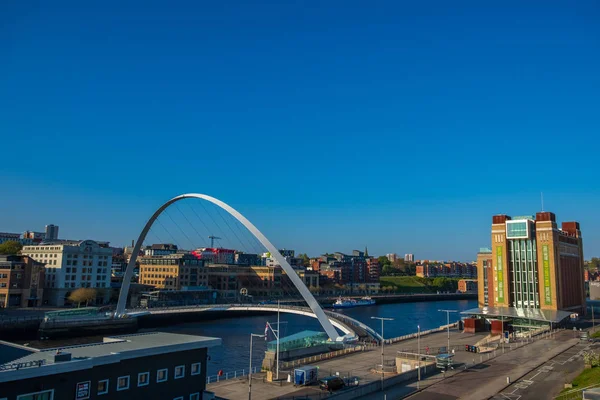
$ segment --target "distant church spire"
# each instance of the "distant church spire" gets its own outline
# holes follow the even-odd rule
[[[369,257],[368,253],[368,249],[366,245],[365,248],[365,258],[368,258]]]

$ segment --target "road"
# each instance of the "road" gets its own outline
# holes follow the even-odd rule
[[[392,388],[386,392],[388,399],[396,399],[406,397],[412,400],[451,400],[458,399],[477,400],[493,398],[498,392],[504,392],[507,385],[507,377],[510,377],[511,381],[519,381],[521,377],[535,371],[544,364],[578,344],[579,340],[573,338],[571,333],[562,331],[550,339],[541,339],[516,350],[510,351],[491,360],[474,366],[445,378],[438,375],[429,378],[421,382],[421,387],[426,387],[421,391],[411,395],[409,391],[416,392],[416,383]],[[538,396],[530,398],[540,399],[544,398],[542,394],[550,394],[544,387],[540,393],[539,388],[532,388],[531,393]],[[382,393],[364,397],[360,400],[380,400],[384,398]],[[566,353],[569,357],[565,360],[571,359],[571,353]],[[501,398],[506,400],[506,396]],[[562,360],[565,358],[556,358]]]
[[[565,383],[571,382],[584,369],[582,352],[594,349],[596,352],[600,344],[591,344],[587,342],[580,342],[566,351],[553,358],[537,368],[492,398],[494,400],[526,400],[553,399],[563,388]]]

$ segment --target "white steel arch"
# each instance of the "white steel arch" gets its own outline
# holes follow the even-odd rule
[[[331,340],[342,340],[318,303],[300,278],[286,260],[266,237],[248,220],[239,212],[227,204],[217,199],[207,195],[194,193],[190,193],[175,197],[163,204],[152,216],[148,221],[139,236],[135,244],[132,255],[127,266],[123,279],[115,315],[120,317],[125,313],[126,303],[131,281],[137,258],[147,234],[155,221],[162,212],[172,204],[178,201],[189,198],[195,198],[205,200],[218,206],[230,214],[246,227],[266,248],[277,261],[286,273],[316,316],[320,323]]]

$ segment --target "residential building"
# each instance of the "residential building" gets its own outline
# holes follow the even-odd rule
[[[477,254],[478,284],[478,302],[481,307],[494,306],[494,296],[493,263],[492,249],[488,248],[481,248]]]
[[[386,254],[387,259],[391,262],[393,263],[396,262],[397,258],[397,254],[395,253],[388,253],[390,254]]]
[[[235,264],[240,265],[261,265],[261,257],[257,254],[248,253],[236,252],[234,258],[234,260]]]
[[[44,240],[48,241],[51,240],[57,240],[58,238],[59,227],[56,225],[50,224],[45,226],[45,231]]]
[[[0,232],[0,244],[9,241],[21,242],[21,234],[18,233],[14,233]]]
[[[458,291],[462,293],[473,293],[477,291],[477,280],[466,279],[462,279],[458,281]]]
[[[224,264],[210,264],[206,267],[208,276],[208,284],[211,288],[216,290],[219,298],[234,301],[238,299],[242,290],[249,296],[264,297],[282,297],[284,294],[284,287],[286,293],[292,290],[292,285],[288,277],[283,274],[281,267],[255,266],[243,266]]]
[[[579,222],[563,222],[561,228],[557,226],[555,214],[551,212],[539,212],[534,216],[512,217],[505,215],[495,215],[492,222],[493,294],[495,306],[549,310],[562,310],[572,312],[585,313],[584,265],[582,238]]]
[[[39,243],[45,239],[45,232],[44,232],[25,231],[23,234],[23,238],[25,239],[29,239],[35,242],[35,243]]]
[[[405,254],[404,259],[405,262],[413,263],[414,261],[414,254]]]
[[[42,305],[45,279],[45,269],[44,264],[33,260],[30,256],[14,255],[0,255],[0,308],[17,307],[34,307]]]
[[[191,254],[180,253],[157,256],[143,256],[138,258],[139,266],[139,283],[153,286],[158,289],[173,290],[181,290],[185,287],[202,287],[206,288],[208,286],[207,271],[205,268],[205,261]]]
[[[66,347],[60,350],[53,349],[37,350],[0,341],[0,353],[6,354],[5,363],[0,370],[0,393],[3,399],[38,400],[78,399],[147,400],[181,399],[198,400],[206,398],[207,348],[221,345],[221,339],[191,335],[156,332],[142,334],[107,337],[100,343],[84,344]]]
[[[380,273],[381,275],[381,270],[379,262],[377,258],[370,258],[368,259],[367,260],[367,274],[366,279],[367,283],[379,283]]]
[[[152,244],[151,246],[147,246],[144,250],[144,256],[158,256],[174,254],[178,252],[178,246],[173,244]]]
[[[235,250],[219,248],[200,248],[190,253],[199,259],[205,261],[205,264],[234,264],[235,258]]]
[[[23,247],[22,254],[29,256],[35,260],[45,264],[46,268],[44,299],[44,303],[53,306],[64,306],[71,292],[76,289],[82,287],[95,288],[97,292],[96,304],[104,304],[110,300],[110,283],[112,259],[112,249],[107,246],[107,242],[98,242],[91,240],[76,241],[62,240],[55,241],[44,241],[38,244]]]

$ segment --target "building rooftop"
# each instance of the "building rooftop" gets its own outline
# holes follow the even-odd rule
[[[10,351],[18,357],[8,361],[4,358],[5,364],[0,365],[0,382],[3,382],[90,368],[102,364],[118,362],[122,359],[150,356],[178,351],[184,351],[217,346],[221,344],[221,339],[217,338],[192,335],[157,332],[148,333],[105,337],[102,342],[42,350],[23,347],[0,341],[2,352],[10,347],[14,349],[19,348],[23,351]],[[70,354],[70,359],[65,361],[56,361],[57,351],[64,356]],[[27,350],[30,354],[24,354]]]

